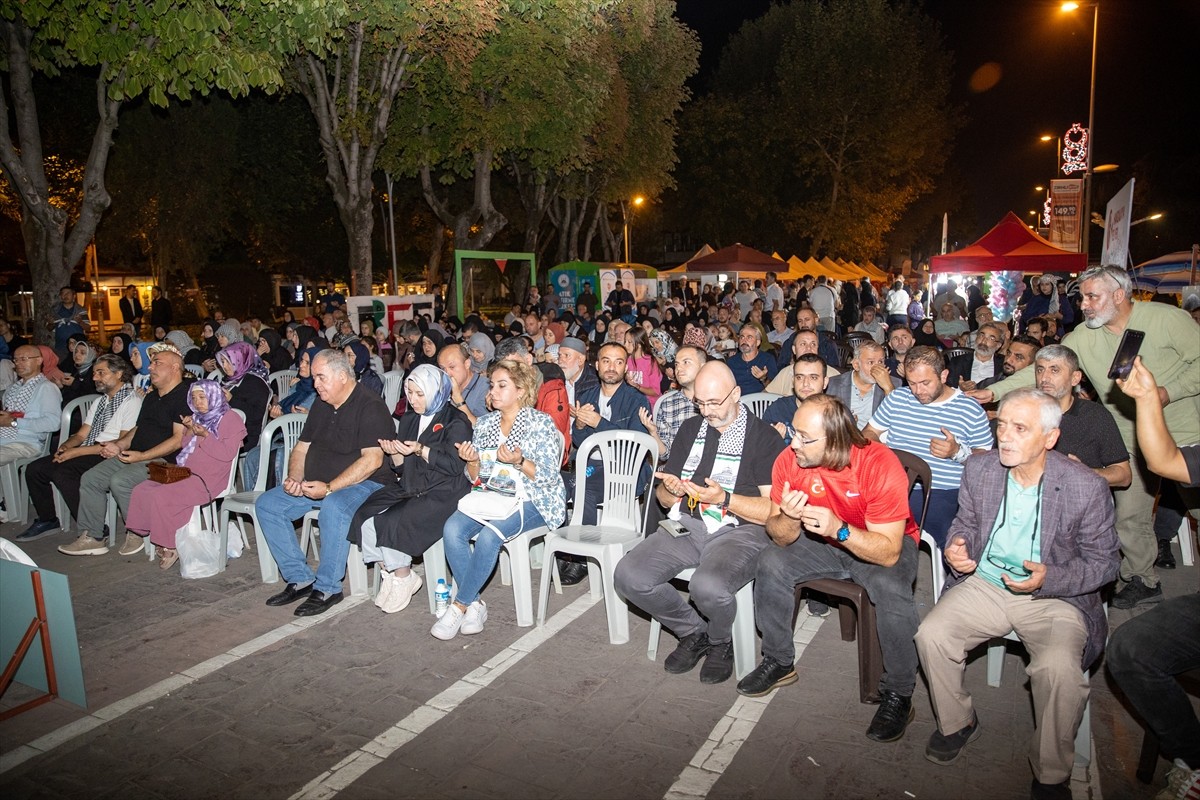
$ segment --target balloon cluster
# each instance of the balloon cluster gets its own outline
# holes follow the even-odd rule
[[[1006,322],[1010,320],[1022,295],[1024,288],[1022,271],[997,271],[990,274],[990,291],[989,304],[995,319],[1001,322]]]

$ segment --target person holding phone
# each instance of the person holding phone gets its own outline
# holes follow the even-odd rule
[[[1061,343],[1077,353],[1080,366],[1096,391],[1097,399],[1112,413],[1127,451],[1131,454],[1132,477],[1128,488],[1116,493],[1117,530],[1121,541],[1122,559],[1119,585],[1111,605],[1125,610],[1140,604],[1159,602],[1163,597],[1154,565],[1159,552],[1153,526],[1154,506],[1159,480],[1137,456],[1135,402],[1118,390],[1108,372],[1127,328],[1146,333],[1138,354],[1157,379],[1157,394],[1167,428],[1178,443],[1191,444],[1200,442],[1200,336],[1190,315],[1181,309],[1161,303],[1133,301],[1133,283],[1125,270],[1112,265],[1090,268],[1078,280],[1084,322],[1064,337]],[[1036,383],[1035,369],[1020,369],[1011,377],[969,395],[978,402],[986,404],[1002,398],[1007,392]]]
[[[1113,503],[1107,482],[1093,470],[1054,451],[1063,411],[1052,397],[1036,389],[1026,388],[1008,394],[998,408],[997,449],[967,459],[963,474],[959,510],[949,530],[943,557],[950,570],[944,592],[917,630],[915,642],[938,724],[926,748],[926,758],[936,764],[950,765],[981,732],[981,724],[962,678],[967,653],[979,644],[1015,631],[1029,651],[1036,731],[1027,753],[1033,770],[1032,797],[1070,797],[1069,785],[1074,759],[1074,739],[1090,693],[1086,670],[1102,652],[1108,628],[1100,591],[1117,576],[1119,559]]]

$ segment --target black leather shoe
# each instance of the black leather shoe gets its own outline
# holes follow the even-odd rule
[[[1031,786],[1031,800],[1069,800],[1072,796],[1069,780],[1056,784],[1045,784],[1034,779]]]
[[[302,587],[289,583],[282,591],[272,596],[266,600],[266,606],[280,606],[287,605],[306,597],[311,593],[312,584]]]
[[[742,695],[754,697],[764,696],[778,687],[789,685],[796,682],[798,678],[791,663],[785,665],[778,662],[769,656],[764,656],[762,662],[750,673],[739,681],[737,685],[737,691]]]
[[[1168,569],[1175,569],[1177,565],[1170,544],[1170,540],[1158,539],[1158,554],[1155,563],[1156,567]]]
[[[314,589],[305,601],[293,611],[295,616],[315,616],[323,613],[333,606],[342,601],[344,596],[342,592],[326,594]]]
[[[925,750],[926,759],[936,764],[945,765],[951,765],[958,759],[966,745],[979,737],[981,731],[977,717],[972,719],[971,723],[955,733],[948,735],[943,735],[936,727]]]
[[[1139,604],[1160,602],[1163,598],[1161,586],[1147,587],[1141,577],[1133,576],[1123,589],[1114,593],[1111,603],[1112,608],[1125,609],[1131,609]]]
[[[903,737],[907,726],[915,716],[915,710],[912,705],[910,696],[902,696],[892,691],[882,689],[880,705],[866,733],[869,739],[883,743],[896,741]]]
[[[701,682],[705,684],[716,684],[724,682],[732,676],[734,668],[734,660],[733,643],[733,641],[712,645],[701,668],[700,677]]]
[[[561,585],[566,586],[571,586],[576,585],[582,581],[588,575],[588,571],[586,563],[571,561],[560,558],[557,560]]]
[[[24,531],[15,537],[14,541],[23,543],[35,540],[59,531],[60,525],[58,518],[53,518],[46,520],[36,520]]]
[[[682,674],[691,671],[704,655],[709,652],[712,646],[705,631],[691,634],[682,638],[674,651],[668,655],[664,662],[664,670],[672,674]]]

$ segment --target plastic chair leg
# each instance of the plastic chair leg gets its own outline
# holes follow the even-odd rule
[[[445,555],[443,539],[439,539],[424,552],[423,558],[425,570],[424,580],[426,585],[430,615],[436,615],[436,600],[435,593],[436,583],[439,578],[446,581],[448,587],[451,581]]]
[[[739,680],[753,670],[756,664],[756,632],[753,599],[753,579],[735,593],[736,611],[733,627],[733,638],[735,669],[735,675]]]
[[[987,654],[987,684],[993,688],[997,688],[1001,685],[1005,653],[1006,649],[1003,641],[998,639],[993,641],[988,645]]]
[[[1090,766],[1091,758],[1090,696],[1084,709],[1080,724],[1074,741],[1075,757],[1075,764],[1086,768]]]
[[[219,541],[220,552],[221,556],[218,563],[218,572],[225,572],[228,558],[228,528],[230,520],[230,514],[222,508],[218,515],[218,521],[217,530]]]
[[[1195,553],[1194,542],[1189,518],[1186,512],[1182,518],[1177,537],[1180,545],[1181,554],[1181,558],[1185,566],[1192,566],[1195,562]]]
[[[52,482],[51,489],[55,513],[60,525],[61,529],[65,532],[69,531],[73,525],[73,520],[69,510],[62,496],[57,487]]]
[[[608,624],[610,644],[621,645],[629,643],[629,614],[626,602],[616,593],[614,576],[616,564],[621,554],[619,549],[614,553],[612,548],[608,548],[600,558],[600,564],[596,567],[601,573],[599,582],[593,580],[593,588],[601,582]],[[593,565],[589,560],[589,573],[592,573]],[[542,575],[547,575],[544,569]],[[542,584],[546,584],[545,577]]]
[[[249,515],[254,526],[255,542],[255,549],[258,555],[262,582],[266,584],[277,583],[281,577],[276,563],[270,551],[255,514],[251,511]]]
[[[518,627],[530,627],[534,624],[532,590],[532,581],[529,557],[530,538],[527,531],[505,544],[504,548],[509,554],[509,562],[516,609],[517,623]]]
[[[543,563],[540,574],[537,607],[536,624],[540,626],[544,625],[549,600],[548,596],[552,570],[547,568],[547,564],[553,564],[557,553],[552,544],[546,544],[542,551]]]
[[[356,544],[351,544],[348,553],[346,569],[349,580],[350,592],[351,596],[371,595],[369,582],[368,567],[363,561],[360,548]]]
[[[105,524],[108,529],[108,546],[110,549],[116,546],[116,539],[117,535],[116,526],[118,507],[114,497],[109,493],[107,497],[107,501],[105,519]],[[93,534],[98,533],[93,531]]]

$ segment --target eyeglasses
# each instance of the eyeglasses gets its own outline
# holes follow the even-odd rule
[[[799,436],[795,429],[788,425],[787,430],[788,434],[793,444],[797,444],[802,447],[805,447],[827,438],[825,436],[813,438],[804,438]]]
[[[737,386],[735,385],[725,397],[719,401],[705,400],[695,400],[694,404],[697,409],[702,412],[708,409],[716,409],[721,407],[731,396]]]
[[[1005,526],[1009,491],[1006,487],[998,516],[998,520],[992,531],[984,558],[990,565],[1010,574],[1025,579],[1032,574],[1022,566],[1014,567],[990,554],[996,537],[996,533]],[[1037,499],[1034,514],[1034,528],[1030,540],[1030,553],[1027,561],[1033,561],[1033,551],[1040,529],[1041,520],[1040,511],[1042,501],[1044,480],[1044,475],[1037,486]]]

